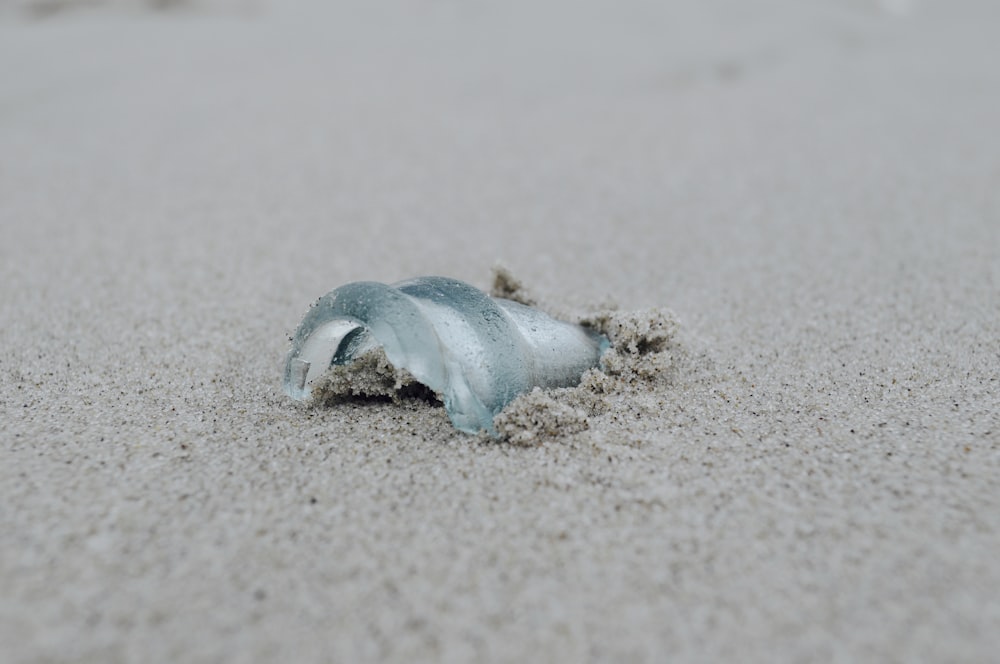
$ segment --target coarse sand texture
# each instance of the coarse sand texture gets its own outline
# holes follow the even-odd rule
[[[1000,17],[1000,4],[986,0],[551,1],[498,3],[229,0],[71,2],[16,0],[0,4],[0,662],[641,662],[684,661],[990,662],[1000,653]],[[613,346],[576,386],[523,392],[493,419],[498,438],[457,431],[436,397],[374,353],[348,375],[330,374],[325,405],[306,408],[284,394],[283,368],[296,325],[316,297],[351,282],[396,283],[417,275],[445,275],[606,335]]]

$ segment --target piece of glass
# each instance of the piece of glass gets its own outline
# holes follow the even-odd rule
[[[284,388],[294,400],[312,402],[314,388],[333,367],[344,366],[380,348],[394,368],[404,371],[438,395],[455,427],[469,434],[484,430],[496,436],[492,418],[518,395],[535,387],[564,387],[578,384],[584,371],[598,365],[601,355],[610,345],[605,337],[578,325],[556,320],[540,311],[509,300],[494,298],[463,282],[443,277],[422,277],[390,285],[374,282],[354,282],[327,293],[309,310],[295,332],[285,366]]]

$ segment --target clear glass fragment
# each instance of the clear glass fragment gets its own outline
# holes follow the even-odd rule
[[[468,434],[484,430],[496,436],[492,418],[518,395],[535,387],[564,387],[578,384],[583,372],[598,365],[602,353],[610,346],[605,337],[575,324],[556,320],[541,311],[504,299],[494,298],[463,282],[443,277],[422,277],[390,285],[374,282],[354,282],[327,293],[309,310],[295,332],[285,366],[284,387],[287,394],[297,401],[312,402],[314,388],[333,367],[348,365],[380,347],[394,368],[405,371],[440,397],[454,426]]]

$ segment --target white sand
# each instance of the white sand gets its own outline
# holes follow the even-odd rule
[[[996,2],[768,1],[686,0],[672,3],[355,3],[336,6],[223,2],[152,14],[125,3],[31,19],[8,4],[0,34],[0,661],[87,661],[613,661],[688,660],[987,661],[1000,649],[1000,25]],[[454,432],[442,411],[419,403],[354,404],[314,411],[294,406],[279,390],[287,337],[312,299],[346,281],[444,274],[488,287],[490,264],[499,259],[545,297],[572,309],[612,295],[624,308],[668,307],[679,319],[680,361],[651,384],[623,393],[585,429],[528,448],[493,443]]]

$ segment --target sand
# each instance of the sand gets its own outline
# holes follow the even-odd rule
[[[849,1],[497,3],[192,2],[165,11],[122,0],[71,9],[16,1],[0,11],[0,661],[95,661],[988,661],[1000,647],[1000,71],[999,10],[994,2]],[[590,374],[581,392],[528,394],[507,443],[461,434],[427,399],[350,400],[319,409],[296,406],[280,390],[288,336],[316,297],[348,281],[443,274],[489,289],[495,262],[506,264],[540,303],[559,311],[660,311],[666,326],[652,372],[637,374],[624,353],[617,373]]]

